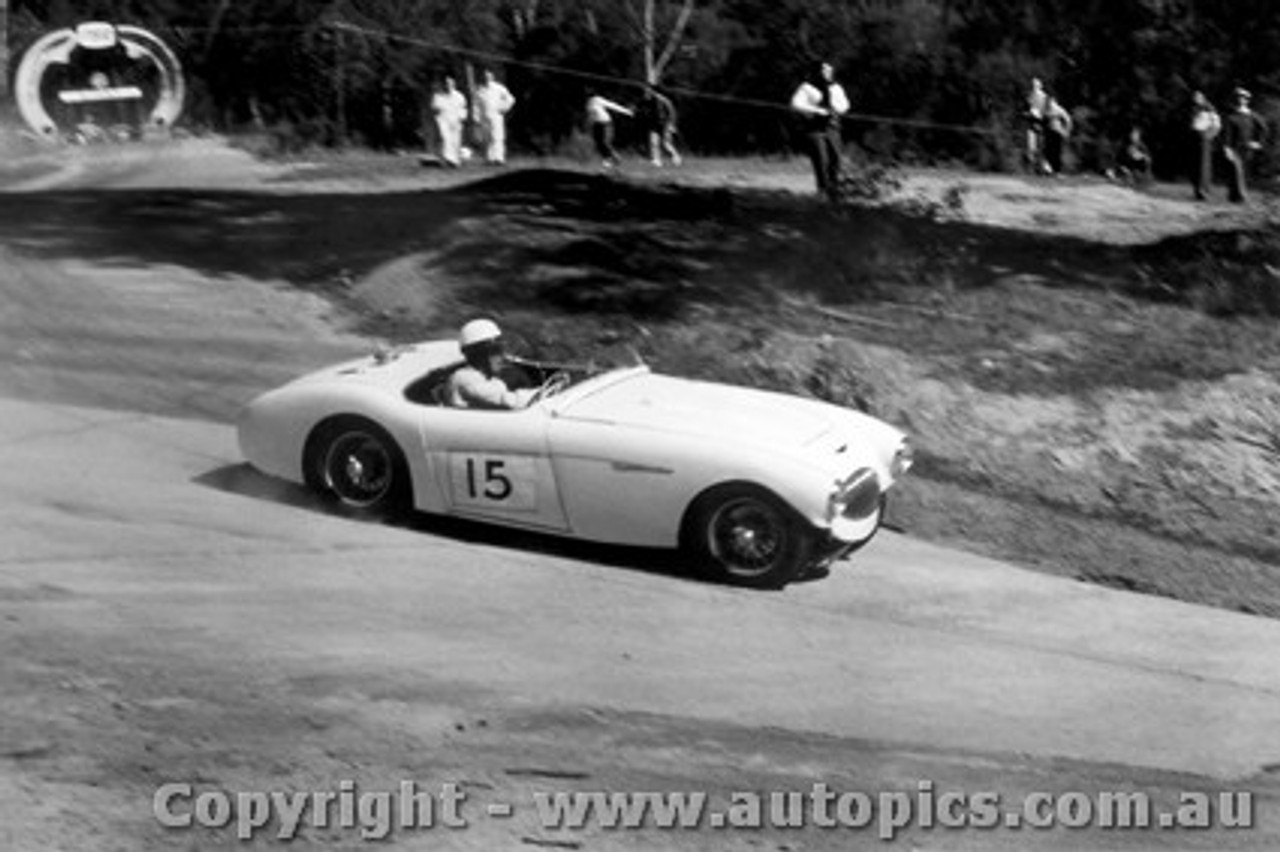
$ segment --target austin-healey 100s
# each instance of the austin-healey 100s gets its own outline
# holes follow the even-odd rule
[[[644,364],[602,369],[512,359],[505,368],[510,383],[538,389],[528,407],[507,411],[448,408],[443,390],[451,373],[465,364],[456,341],[437,341],[397,347],[311,373],[253,399],[238,420],[238,439],[246,460],[261,472],[312,487],[339,506],[359,513],[419,510],[600,542],[682,549],[712,577],[742,585],[776,588],[867,543],[880,526],[887,492],[911,465],[911,448],[903,432],[866,414],[809,398],[655,374]]]

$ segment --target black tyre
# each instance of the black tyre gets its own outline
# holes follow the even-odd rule
[[[759,487],[743,484],[717,488],[699,498],[687,515],[684,531],[684,546],[707,576],[720,581],[755,588],[779,588],[803,575],[810,565],[814,547],[814,533],[791,508],[773,494]]]
[[[393,438],[377,424],[362,418],[346,417],[325,423],[315,431],[308,443],[304,461],[308,484],[324,496],[331,499],[342,509],[352,514],[394,516],[406,511],[412,502],[408,467],[403,453]]]

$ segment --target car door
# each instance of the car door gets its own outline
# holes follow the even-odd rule
[[[455,515],[525,527],[562,531],[568,528],[547,446],[548,411],[537,407],[515,411],[433,408],[424,413],[422,444],[445,501],[445,511]]]

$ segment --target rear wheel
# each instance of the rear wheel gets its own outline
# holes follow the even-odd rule
[[[685,547],[712,578],[737,585],[759,588],[779,588],[802,575],[808,568],[814,550],[814,534],[789,506],[768,491],[746,484],[723,486],[700,497],[687,516],[684,539]]]
[[[308,483],[323,495],[332,499],[344,510],[357,514],[394,515],[408,508],[410,489],[408,467],[403,454],[393,438],[377,424],[362,418],[349,417],[329,422],[318,429],[309,442],[305,461]]]

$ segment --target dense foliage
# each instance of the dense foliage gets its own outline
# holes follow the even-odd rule
[[[516,145],[543,150],[563,145],[579,124],[584,88],[596,84],[619,100],[635,102],[638,82],[656,78],[676,94],[685,144],[708,152],[769,152],[793,145],[791,120],[782,105],[815,56],[834,62],[860,116],[882,116],[899,122],[854,117],[847,134],[867,148],[905,157],[959,159],[990,168],[1015,167],[1023,97],[1030,76],[1040,76],[1078,118],[1074,150],[1081,168],[1105,168],[1130,125],[1144,126],[1158,163],[1168,173],[1186,157],[1188,98],[1199,87],[1223,108],[1236,84],[1252,87],[1264,112],[1270,97],[1280,95],[1280,4],[1270,0],[834,0],[237,0],[13,0],[12,35],[15,55],[42,30],[91,18],[137,23],[157,31],[178,49],[195,85],[187,122],[224,129],[257,122],[299,142],[361,141],[377,145],[411,144],[423,125],[425,102],[433,81],[448,71],[465,80],[481,66],[498,66],[521,101],[511,123]]]

